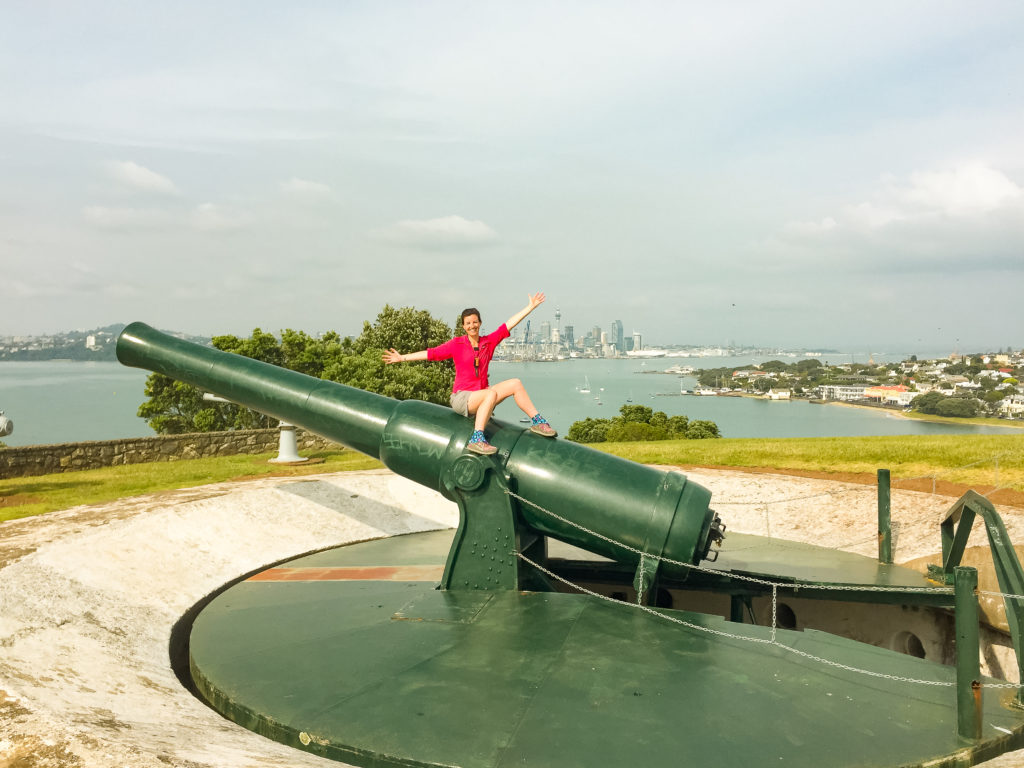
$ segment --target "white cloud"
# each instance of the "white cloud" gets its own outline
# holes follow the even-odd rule
[[[1011,219],[1024,216],[1024,189],[999,170],[981,164],[967,164],[946,170],[913,172],[904,182],[891,175],[884,176],[869,200],[843,205],[839,212],[816,221],[796,221],[787,223],[783,228],[784,234],[800,237],[816,237],[828,232],[876,232],[897,225],[931,225],[938,228],[950,222],[959,222],[962,226],[979,225],[991,217],[994,226],[1000,226],[996,220],[1008,213]]]
[[[246,228],[251,224],[252,218],[247,212],[225,206],[212,203],[203,203],[196,207],[191,216],[191,223],[194,228],[206,232],[232,232]]]
[[[896,196],[908,205],[917,206],[926,211],[942,213],[954,217],[980,215],[1024,200],[1024,190],[1001,172],[983,165],[974,164],[937,172],[919,172],[911,175],[909,185],[896,191]]]
[[[145,167],[130,161],[116,161],[108,164],[108,174],[115,180],[127,186],[136,190],[153,193],[177,195],[178,191],[174,183],[168,178]]]
[[[456,214],[444,217],[424,220],[403,220],[376,234],[383,239],[405,245],[438,248],[486,245],[495,242],[498,238],[497,233],[485,223],[466,219]]]

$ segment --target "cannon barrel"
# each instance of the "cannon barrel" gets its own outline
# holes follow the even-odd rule
[[[669,472],[638,464],[568,441],[535,435],[519,426],[492,419],[487,429],[488,440],[500,450],[487,459],[464,453],[473,422],[442,406],[416,400],[397,400],[178,339],[138,322],[125,327],[117,342],[117,358],[123,364],[158,372],[310,431],[382,461],[390,469],[459,502],[463,520],[460,531],[466,526],[467,510],[480,483],[476,476],[492,470],[511,506],[517,538],[522,527],[621,562],[644,566],[641,554],[695,564],[707,556],[712,543],[722,538],[717,515],[709,508],[710,492],[677,472]],[[663,565],[677,577],[685,578],[686,567]]]

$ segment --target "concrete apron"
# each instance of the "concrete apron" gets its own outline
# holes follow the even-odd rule
[[[341,765],[276,744],[223,719],[183,689],[170,666],[168,644],[173,625],[194,603],[239,575],[281,559],[339,544],[401,533],[450,527],[457,523],[457,507],[445,499],[389,472],[380,471],[214,485],[0,524],[0,765],[37,766],[334,766]]]
[[[182,688],[169,663],[169,641],[174,623],[199,600],[243,574],[286,558],[349,542],[456,525],[457,508],[442,497],[385,470],[219,484],[98,505],[0,524],[0,766],[85,766],[250,768],[254,766],[342,766],[283,746],[229,723]],[[719,472],[691,472],[690,477],[740,506],[719,508],[732,530],[761,533],[763,510],[744,507],[743,498],[795,498],[823,488],[830,493],[841,484],[785,477]],[[773,535],[822,542],[829,513],[820,498],[812,502],[816,524],[806,531],[785,517],[806,521],[808,509],[776,514]],[[873,495],[857,491],[843,499],[841,506],[870,532],[875,520]],[[953,501],[914,493],[913,508],[941,511]],[[1024,751],[986,763],[993,768],[1024,766]],[[850,529],[835,534],[849,542]]]

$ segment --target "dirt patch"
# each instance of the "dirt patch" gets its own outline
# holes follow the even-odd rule
[[[994,486],[969,486],[928,478],[921,478],[901,480],[897,478],[892,481],[891,486],[893,490],[917,491],[958,498],[971,489],[985,496],[994,504],[1004,507],[1017,507],[1019,512],[1024,513],[1024,492],[1005,488],[993,491]],[[819,480],[877,486],[877,475],[870,473],[837,473],[807,470],[717,465],[675,465],[682,470],[691,469],[695,470],[706,469],[800,477]]]
[[[40,497],[22,493],[0,496],[0,509],[8,508],[36,503],[40,503],[44,500]]]

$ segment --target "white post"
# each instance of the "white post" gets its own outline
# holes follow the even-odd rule
[[[282,421],[279,424],[280,435],[279,440],[279,452],[277,457],[269,460],[270,463],[299,463],[309,460],[305,457],[300,457],[297,452],[297,447],[296,430],[295,426]]]

